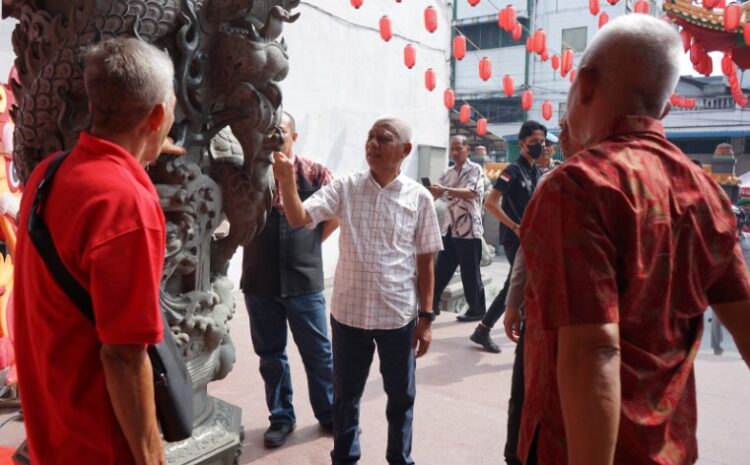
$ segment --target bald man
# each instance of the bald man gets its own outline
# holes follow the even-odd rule
[[[729,330],[746,362],[750,359],[750,281],[736,237],[736,222],[729,202],[716,183],[676,147],[667,141],[660,119],[669,111],[668,99],[679,78],[680,40],[672,25],[644,14],[622,16],[601,30],[582,57],[569,97],[567,116],[572,146],[584,148],[550,174],[530,203],[521,224],[521,241],[528,268],[526,299],[525,396],[518,452],[525,464],[693,464],[697,460],[695,384],[693,366],[703,332],[703,312],[709,303]],[[621,69],[631,70],[626,79],[621,76]]]

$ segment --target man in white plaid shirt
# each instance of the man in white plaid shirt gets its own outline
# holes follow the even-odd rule
[[[434,287],[433,254],[442,249],[442,238],[431,194],[422,186],[401,173],[401,164],[411,151],[411,127],[401,119],[388,117],[377,120],[370,130],[365,148],[369,170],[338,179],[318,191],[302,204],[295,188],[292,162],[282,154],[275,153],[274,173],[280,184],[288,222],[293,227],[314,227],[325,220],[338,219],[341,227],[340,254],[335,275],[331,311],[334,370],[334,447],[331,453],[332,465],[356,465],[361,455],[358,434],[359,406],[376,347],[388,399],[386,413],[389,426],[386,460],[391,465],[414,465],[411,454],[413,407],[416,392],[415,359],[427,353],[431,340],[432,303]]]

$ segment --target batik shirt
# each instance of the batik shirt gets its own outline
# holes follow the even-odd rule
[[[450,166],[439,180],[438,184],[445,187],[460,189],[465,188],[477,194],[469,200],[447,195],[447,210],[441,230],[442,235],[446,236],[450,230],[451,238],[472,239],[479,239],[483,236],[482,215],[482,203],[484,183],[484,175],[481,166],[468,160],[459,169]]]
[[[528,206],[521,227],[521,241],[529,271],[526,294],[527,328],[525,347],[525,397],[518,455],[526,458],[534,433],[538,432],[538,464],[567,464],[566,442],[556,379],[557,330],[562,326],[618,323],[621,341],[621,371],[622,409],[615,464],[692,465],[697,459],[696,426],[696,396],[693,364],[702,337],[702,313],[709,304],[750,299],[750,281],[737,240],[736,223],[729,201],[718,185],[666,139],[661,122],[645,117],[620,118],[606,138],[588,150],[578,153],[550,175]]]

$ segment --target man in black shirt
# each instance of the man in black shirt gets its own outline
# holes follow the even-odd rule
[[[308,379],[310,401],[316,418],[325,430],[332,431],[332,410],[333,382],[331,345],[328,334],[321,250],[321,242],[339,225],[335,222],[327,222],[314,229],[290,227],[284,214],[283,199],[277,184],[273,193],[273,206],[264,229],[244,250],[241,284],[250,320],[251,336],[255,352],[260,358],[260,372],[265,382],[266,400],[270,413],[270,426],[264,434],[264,444],[268,447],[280,447],[294,428],[296,419],[292,403],[292,386],[289,365],[286,352],[288,324],[301,355]],[[322,166],[293,153],[292,148],[297,136],[294,119],[285,111],[280,125],[285,142],[280,152],[293,159],[298,192],[303,201],[332,180],[330,172]]]
[[[499,353],[501,349],[491,340],[490,331],[505,311],[505,302],[516,253],[520,245],[519,229],[522,217],[527,205],[531,198],[541,173],[540,169],[536,166],[536,162],[543,153],[547,131],[546,127],[535,121],[526,121],[519,130],[519,143],[521,156],[500,174],[486,202],[486,209],[500,221],[500,240],[511,267],[502,290],[495,299],[470,338],[474,342],[480,345],[488,352]]]

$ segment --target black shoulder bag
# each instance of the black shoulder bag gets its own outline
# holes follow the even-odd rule
[[[148,346],[147,352],[153,368],[155,402],[157,415],[164,438],[168,443],[186,439],[192,435],[193,419],[193,394],[192,381],[169,325],[164,321],[164,334],[162,343]],[[47,168],[44,178],[38,185],[27,227],[28,232],[39,254],[60,287],[88,320],[95,322],[91,297],[89,293],[70,273],[62,261],[52,240],[50,232],[43,219],[43,214],[46,196],[50,191],[53,178],[58,168],[70,152],[63,152],[54,159]]]

